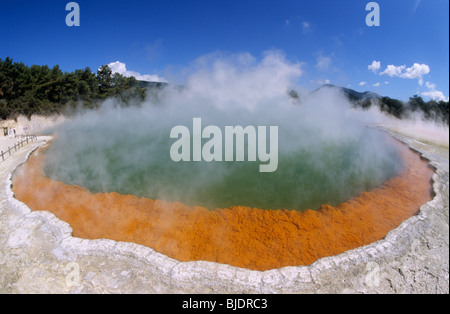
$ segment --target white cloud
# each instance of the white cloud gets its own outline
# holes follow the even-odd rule
[[[422,92],[421,95],[437,101],[441,101],[441,100],[445,101],[449,101],[449,97],[445,97],[445,96],[442,91],[440,91],[436,90],[436,85],[427,81],[426,84],[427,89],[428,87],[428,91],[426,92]]]
[[[410,67],[408,68],[404,65],[398,66],[392,65],[388,65],[384,71],[379,74],[382,75],[386,75],[392,77],[398,77],[408,79],[418,79],[421,86],[423,85],[423,76],[430,73],[430,67],[425,64],[421,64],[415,63]]]
[[[328,70],[329,66],[330,66],[332,61],[330,57],[322,56],[322,55],[317,58],[316,68],[321,71],[325,71]]]
[[[428,81],[426,83],[426,87],[431,90],[435,90],[436,86],[436,85]]]
[[[430,91],[421,93],[423,96],[428,97],[434,100],[439,101],[443,100],[444,101],[449,101],[449,98],[444,96],[443,92],[434,90],[432,91]]]
[[[422,0],[416,0],[414,5],[413,8],[413,14],[414,16],[416,12],[419,5],[420,5],[421,1]]]
[[[372,85],[374,87],[379,87],[380,86],[380,82],[378,82]]]
[[[376,73],[380,70],[381,66],[381,62],[380,61],[376,61],[374,60],[371,65],[368,66],[368,69],[375,73]]]
[[[423,76],[428,74],[430,73],[430,69],[428,65],[424,64],[413,63],[415,64],[411,67],[406,69],[406,72],[404,73],[402,77],[410,79],[419,79],[419,84],[422,85],[423,83]]]
[[[302,24],[302,30],[304,34],[309,33],[311,30],[311,24],[309,22],[305,21],[303,21]]]
[[[358,84],[359,86],[363,86],[367,84],[367,82],[363,81]]]
[[[380,75],[387,75],[391,77],[397,76],[395,77],[401,77],[403,71],[406,67],[407,66],[402,66],[388,65],[386,69],[382,72],[381,71]]]
[[[324,79],[326,80],[310,80],[309,83],[311,84],[318,85],[322,85],[329,84],[332,82],[328,79]]]
[[[389,85],[389,81],[385,81],[384,83],[385,85]]]
[[[157,75],[143,74],[143,75],[137,72],[127,70],[126,65],[127,64],[117,61],[115,62],[109,63],[108,65],[111,69],[113,74],[118,73],[126,77],[130,77],[132,76],[141,81],[158,82],[168,82],[163,78],[162,78]]]

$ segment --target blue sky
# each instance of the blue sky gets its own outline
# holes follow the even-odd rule
[[[28,65],[36,64],[52,66],[58,64],[64,72],[87,67],[95,70],[101,65],[119,61],[120,70],[147,78],[164,78],[170,81],[201,56],[217,52],[226,53],[249,53],[256,58],[262,58],[266,50],[281,50],[289,61],[302,63],[302,75],[298,83],[308,89],[313,89],[327,82],[361,91],[370,90],[386,96],[406,100],[414,94],[440,99],[449,97],[449,0],[379,0],[380,14],[380,27],[368,27],[365,22],[367,0],[314,1],[288,0],[135,0],[124,1],[79,0],[81,26],[69,27],[65,24],[67,0],[0,0],[0,58],[11,57]]]

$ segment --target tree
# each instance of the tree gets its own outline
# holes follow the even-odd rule
[[[440,113],[439,115],[441,118],[443,123],[449,125],[449,103],[448,101],[446,102],[442,100],[438,103],[439,113]]]
[[[423,110],[421,109],[425,108],[425,103],[423,99],[419,96],[418,95],[414,95],[414,96],[409,98],[409,103],[408,101],[411,110],[414,112],[418,110]]]
[[[149,86],[143,85],[133,77],[125,77],[117,73],[113,75],[111,69],[107,65],[100,67],[96,75],[90,68],[78,69],[73,72],[62,72],[58,64],[52,67],[35,65],[27,66],[23,63],[17,63],[8,57],[4,60],[0,59],[0,117],[4,119],[22,114],[29,116],[33,114],[50,114],[62,112],[64,107],[75,108],[80,105],[87,108],[94,109],[98,107],[102,100],[108,97],[115,97],[121,105],[127,106],[144,100]]]
[[[99,69],[97,73],[98,86],[99,96],[102,98],[106,98],[109,96],[111,87],[112,79],[112,72],[111,68],[107,65],[102,65]]]
[[[400,119],[403,117],[404,111],[404,103],[396,99],[392,99],[388,97],[382,97],[381,100],[381,110],[390,114]]]

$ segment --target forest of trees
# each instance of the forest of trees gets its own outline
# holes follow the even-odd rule
[[[449,125],[449,102],[430,100],[426,102],[419,95],[415,95],[410,97],[408,102],[403,102],[399,100],[387,97],[383,97],[360,100],[352,100],[355,106],[362,107],[363,109],[367,109],[374,105],[378,105],[381,111],[400,119],[406,119],[411,117],[412,115],[417,114],[425,120]]]
[[[113,74],[111,69],[108,65],[101,66],[95,74],[89,67],[71,72],[63,72],[58,65],[53,67],[33,65],[29,67],[22,63],[13,62],[8,56],[5,60],[0,59],[0,119],[15,118],[21,114],[31,118],[31,115],[49,115],[70,112],[70,108],[85,108],[96,109],[106,98],[113,97],[123,106],[142,103],[149,95],[149,89],[153,92],[167,83],[162,83],[138,81],[133,77],[125,77],[117,72]],[[416,95],[405,102],[387,97],[382,97],[376,94],[369,92],[360,93],[346,88],[340,88],[354,106],[364,109],[367,109],[373,105],[379,106],[380,110],[400,119],[407,118],[412,114],[417,113],[426,119],[442,123],[449,124],[449,102],[431,100],[426,102],[420,97]],[[294,91],[289,91],[290,98],[299,98],[298,94]],[[329,84],[323,87],[337,87]]]
[[[388,97],[383,97],[375,93],[368,91],[361,93],[351,89],[336,86],[331,84],[327,84],[319,88],[338,88],[356,108],[360,108],[366,110],[373,106],[377,106],[383,112],[393,116],[399,119],[408,119],[415,115],[419,116],[425,120],[432,121],[449,125],[449,102],[441,100],[442,101],[430,100],[426,102],[422,97],[415,95],[405,102]]]
[[[33,65],[29,67],[22,63],[15,62],[8,57],[4,60],[0,59],[0,119],[14,118],[21,114],[29,117],[34,114],[43,115],[57,114],[68,108],[81,106],[85,108],[97,108],[102,101],[109,97],[115,97],[125,106],[133,102],[139,102],[144,100],[146,96],[145,82],[138,81],[133,77],[125,77],[118,73],[113,73],[107,65],[101,66],[95,74],[89,67],[71,72],[63,72],[58,65],[53,67]]]

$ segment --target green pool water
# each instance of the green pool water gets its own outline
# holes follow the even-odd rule
[[[387,136],[376,130],[365,129],[363,134],[350,140],[336,142],[326,141],[312,145],[303,145],[288,147],[289,143],[280,144],[278,171],[270,173],[259,173],[259,162],[173,162],[169,155],[170,145],[174,142],[169,140],[168,131],[156,131],[138,135],[127,132],[121,133],[112,131],[108,134],[99,136],[94,131],[74,129],[57,138],[48,150],[45,168],[46,175],[67,184],[84,186],[93,192],[115,192],[149,198],[181,202],[188,205],[197,205],[211,209],[235,206],[246,206],[264,209],[292,209],[297,210],[316,209],[323,204],[336,205],[353,197],[364,191],[378,186],[399,172],[402,166],[395,146],[387,140],[378,140]],[[383,144],[371,145],[374,138]],[[303,136],[300,132],[297,141],[302,141]],[[91,136],[84,136],[90,131]]]

